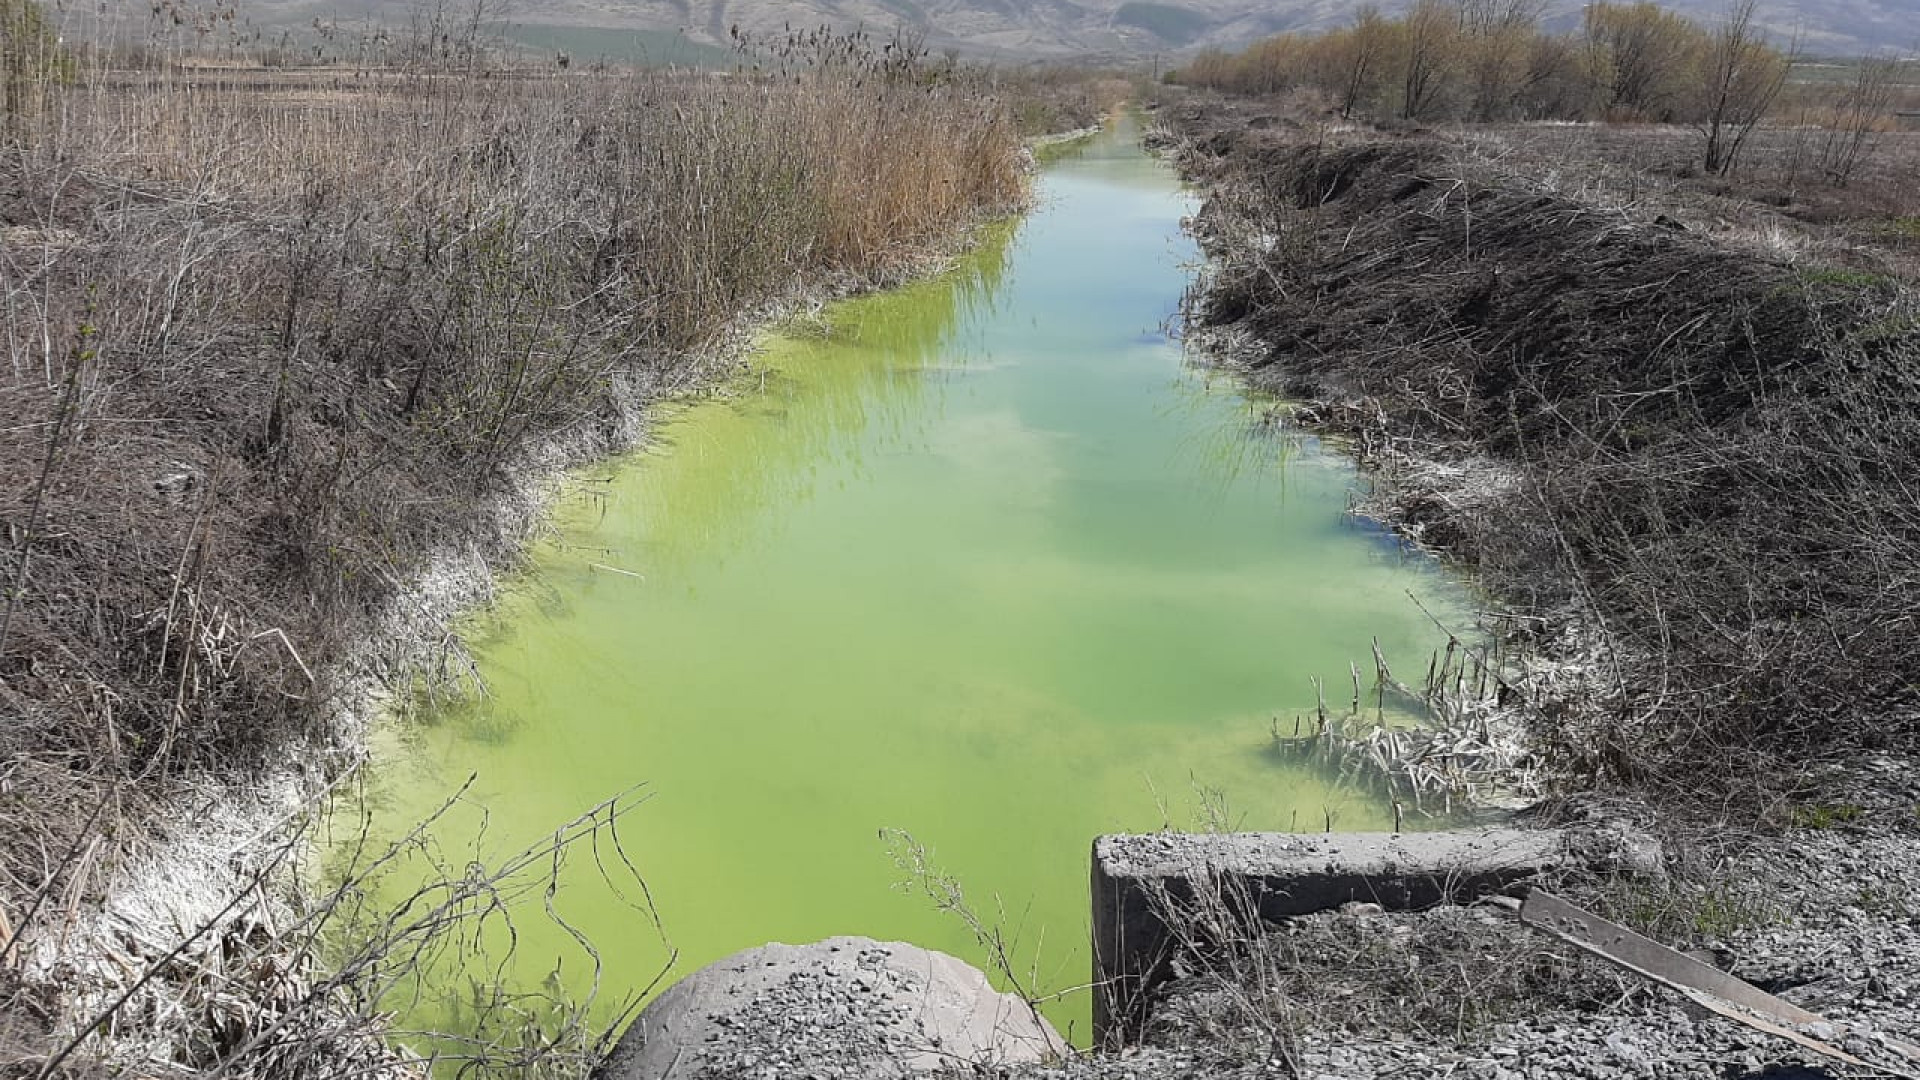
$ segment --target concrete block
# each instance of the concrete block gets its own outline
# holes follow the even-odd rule
[[[1415,910],[1501,891],[1569,862],[1569,845],[1562,831],[1482,828],[1425,833],[1281,834],[1277,833],[1108,835],[1094,841],[1091,883],[1096,993],[1094,1027],[1096,1041],[1108,1047],[1124,1044],[1140,1029],[1148,993],[1165,975],[1175,953],[1193,943],[1198,927],[1185,919],[1177,933],[1166,921],[1203,898],[1233,926],[1254,930],[1260,923],[1335,908],[1349,902],[1369,902],[1390,910]]]

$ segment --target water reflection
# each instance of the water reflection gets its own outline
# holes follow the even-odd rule
[[[639,572],[676,571],[742,546],[774,543],[785,516],[812,498],[824,475],[867,478],[869,457],[921,448],[943,413],[944,380],[935,374],[960,370],[982,351],[977,328],[991,317],[1018,226],[1010,222],[985,230],[980,247],[939,279],[862,300],[855,314],[843,307],[798,320],[758,348],[750,373],[722,391],[725,408],[701,407],[698,420],[665,423],[655,446],[624,463],[601,515],[674,523],[673,528],[648,531]],[[726,468],[713,469],[711,454],[726,454]]]
[[[1182,293],[1194,249],[1177,224],[1191,201],[1123,136],[1098,139],[1048,171],[1041,209],[939,282],[838,306],[767,344],[748,378],[666,422],[659,445],[625,462],[595,498],[569,506],[527,580],[468,632],[491,695],[443,711],[381,757],[378,832],[400,832],[470,773],[478,779],[434,830],[454,865],[510,852],[593,803],[644,781],[653,794],[624,834],[688,969],[749,945],[850,933],[909,940],[983,960],[965,927],[905,890],[878,831],[909,831],[988,916],[1000,909],[1045,990],[1078,985],[1087,977],[1085,855],[1095,834],[1220,820],[1256,828],[1385,827],[1387,808],[1271,751],[1274,720],[1313,706],[1312,677],[1339,680],[1377,637],[1387,657],[1419,667],[1438,635],[1407,594],[1444,610],[1451,587],[1418,562],[1388,558],[1344,521],[1352,468],[1262,423],[1262,407],[1184,367],[1179,347],[1159,333]],[[642,984],[666,956],[658,937],[587,866],[555,896],[564,917],[597,943],[611,987]],[[537,987],[563,956],[582,964],[571,935],[523,919],[512,977]],[[1086,1036],[1084,995],[1049,1006],[1058,1021]],[[465,987],[464,974],[435,966],[423,985]]]

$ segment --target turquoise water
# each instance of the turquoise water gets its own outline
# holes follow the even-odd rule
[[[473,775],[473,787],[433,828],[450,866],[499,859],[613,795],[643,784],[647,800],[622,819],[621,848],[644,877],[681,974],[745,946],[850,933],[909,940],[989,964],[976,933],[899,864],[914,855],[899,829],[1007,947],[1020,984],[1035,992],[1063,992],[1088,980],[1087,852],[1097,833],[1202,825],[1301,830],[1387,828],[1389,812],[1272,753],[1271,729],[1313,709],[1316,675],[1336,702],[1350,695],[1349,662],[1371,673],[1371,641],[1406,670],[1422,669],[1440,636],[1416,604],[1455,611],[1459,592],[1431,566],[1343,513],[1356,479],[1350,462],[1265,424],[1266,406],[1188,366],[1168,332],[1197,254],[1178,224],[1194,207],[1166,166],[1142,155],[1125,125],[1048,166],[1035,213],[993,233],[966,263],[935,282],[836,305],[765,340],[748,375],[721,393],[669,409],[649,447],[593,473],[496,606],[463,627],[489,694],[391,727],[381,738],[368,792],[375,836],[397,835]],[[648,985],[671,954],[631,888],[610,888],[603,859],[580,854],[562,870],[555,911],[593,942],[604,964],[603,1003]],[[519,919],[508,981],[583,991],[591,967],[570,935],[541,914],[537,893]],[[423,989],[461,988],[495,968],[429,964]],[[1084,1043],[1088,997],[1070,992],[1046,1008]],[[409,999],[396,1006],[422,1027],[451,1023],[443,1006]],[[402,897],[423,871],[404,867],[380,887]]]

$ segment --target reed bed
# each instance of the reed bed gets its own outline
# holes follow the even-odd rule
[[[0,997],[41,1003],[0,1027],[6,1060],[34,1072],[72,1020],[20,957],[57,937],[107,890],[127,850],[142,846],[161,810],[210,776],[245,777],[326,744],[347,687],[345,660],[359,657],[432,552],[459,548],[507,558],[524,536],[538,474],[633,439],[637,407],[710,376],[712,356],[740,322],[805,289],[848,290],[924,270],[974,223],[1015,210],[1025,198],[1025,158],[1013,112],[984,78],[858,37],[797,40],[774,65],[736,75],[486,70],[466,51],[458,64],[281,72],[171,64],[134,71],[70,62],[9,71],[8,124],[0,155],[0,545],[0,873]],[[99,1049],[83,1039],[62,1069]]]
[[[1433,653],[1423,682],[1416,688],[1398,678],[1387,665],[1377,641],[1373,645],[1374,673],[1370,686],[1364,686],[1358,665],[1351,666],[1352,692],[1344,710],[1328,707],[1325,688],[1319,685],[1314,715],[1294,717],[1289,731],[1276,715],[1272,725],[1273,751],[1283,759],[1304,762],[1383,797],[1394,808],[1396,833],[1411,822],[1418,829],[1460,820],[1480,808],[1537,799],[1547,791],[1545,767],[1529,744],[1524,720],[1513,702],[1540,689],[1557,674],[1537,664],[1530,671],[1504,654],[1505,639],[1496,636],[1480,647],[1451,635],[1445,648]]]

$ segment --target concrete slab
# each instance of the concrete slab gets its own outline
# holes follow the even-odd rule
[[[1148,992],[1162,978],[1176,953],[1195,944],[1195,923],[1179,915],[1203,898],[1233,926],[1255,928],[1261,920],[1277,920],[1364,901],[1389,910],[1415,910],[1507,890],[1544,872],[1587,859],[1574,853],[1563,831],[1483,828],[1425,833],[1281,834],[1277,833],[1109,835],[1095,840],[1091,884],[1096,985],[1095,1038],[1104,1046],[1122,1045],[1139,1029]]]

